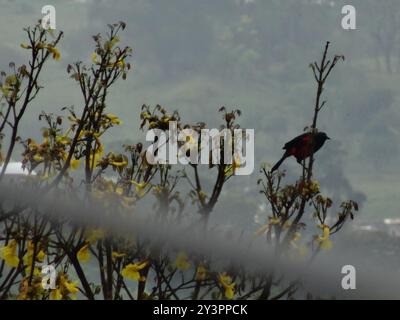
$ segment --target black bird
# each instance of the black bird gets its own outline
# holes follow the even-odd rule
[[[285,144],[283,148],[285,152],[280,160],[275,164],[271,170],[272,172],[278,169],[285,159],[291,156],[295,157],[298,163],[301,163],[304,159],[308,157],[312,154],[317,152],[324,144],[326,140],[330,139],[325,132],[318,132],[313,135],[310,133],[305,133],[298,136],[293,139]]]

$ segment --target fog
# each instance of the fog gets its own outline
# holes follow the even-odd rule
[[[44,88],[26,114],[19,134],[22,138],[39,137],[41,133],[38,115],[42,110],[59,114],[62,107],[81,104],[78,87],[66,73],[67,65],[77,60],[88,61],[93,50],[92,35],[106,31],[106,24],[121,21],[128,23],[120,41],[134,48],[132,62],[134,67],[127,80],[118,85],[110,96],[110,110],[124,120],[124,126],[113,128],[105,138],[108,147],[143,140],[145,135],[139,131],[139,115],[142,104],[161,105],[170,110],[178,110],[185,121],[205,121],[210,128],[218,127],[221,118],[217,111],[222,106],[241,109],[243,114],[239,121],[242,127],[255,129],[255,171],[250,177],[235,177],[230,180],[211,217],[211,225],[238,231],[251,231],[258,227],[257,221],[264,222],[269,213],[263,197],[258,192],[259,166],[265,162],[272,164],[282,156],[282,145],[301,132],[311,122],[316,89],[309,63],[320,59],[325,41],[331,41],[331,54],[343,54],[346,59],[336,67],[326,86],[325,98],[327,103],[320,115],[318,127],[332,138],[316,156],[315,176],[324,192],[338,204],[341,200],[352,199],[359,203],[360,209],[354,221],[349,223],[343,232],[333,237],[334,250],[312,264],[312,274],[305,283],[336,296],[364,298],[396,297],[399,287],[398,238],[390,236],[382,223],[384,218],[400,218],[398,199],[399,190],[400,86],[400,2],[395,0],[379,1],[356,0],[351,2],[357,11],[357,30],[343,30],[341,26],[341,8],[347,2],[335,0],[189,0],[68,0],[52,2],[57,12],[57,29],[66,32],[60,46],[61,62],[50,62],[40,81]],[[20,45],[24,40],[23,28],[41,19],[41,8],[49,1],[0,0],[0,70],[7,70],[10,60],[21,64],[28,58]],[[354,264],[359,274],[359,290],[345,292],[340,289],[341,265]],[[217,243],[227,256],[235,251],[235,245],[211,239],[202,247],[192,238],[193,249],[206,251]],[[293,182],[301,170],[293,158],[287,160],[282,167]],[[241,262],[253,259],[255,265],[269,261],[267,253],[264,260],[258,261],[257,246],[249,256],[236,254]],[[172,237],[178,230],[168,229],[161,236],[172,242],[182,239]],[[376,224],[378,232],[360,232],[358,226]],[[20,160],[18,149],[13,156],[14,161]],[[287,262],[286,268],[298,268]],[[122,222],[117,222],[116,229],[123,226]]]
[[[55,222],[64,221],[67,216],[70,225],[95,226],[106,229],[111,235],[133,239],[132,234],[138,240],[153,248],[157,248],[172,258],[177,251],[183,250],[189,254],[205,256],[210,261],[216,261],[216,268],[222,269],[227,267],[242,268],[250,275],[267,275],[271,272],[283,274],[286,282],[301,281],[301,286],[296,295],[301,298],[305,297],[304,291],[314,296],[323,298],[352,299],[396,299],[400,287],[399,268],[381,260],[378,264],[366,264],[364,253],[351,250],[347,244],[342,242],[331,251],[319,253],[312,263],[307,260],[285,256],[277,259],[273,252],[273,248],[268,246],[264,240],[256,239],[250,234],[242,234],[239,229],[229,233],[225,233],[218,229],[205,231],[200,224],[188,226],[183,224],[177,224],[175,220],[168,223],[164,220],[157,219],[154,215],[138,210],[133,214],[129,211],[114,209],[110,211],[97,204],[71,198],[63,192],[51,192],[42,197],[38,197],[33,189],[20,187],[10,188],[10,185],[0,184],[0,191],[4,200],[2,208],[36,208],[39,215],[45,216]],[[343,290],[342,285],[342,280],[348,272],[342,271],[343,267],[349,265],[354,266],[356,270],[356,281],[354,290]],[[117,204],[109,206],[118,208]]]

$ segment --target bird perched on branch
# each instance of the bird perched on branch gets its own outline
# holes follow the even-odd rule
[[[285,159],[291,156],[295,157],[298,163],[300,163],[312,154],[317,152],[324,144],[326,140],[330,139],[325,132],[312,133],[308,132],[300,135],[285,144],[283,148],[285,152],[280,160],[272,167],[271,172],[272,172],[278,169]]]

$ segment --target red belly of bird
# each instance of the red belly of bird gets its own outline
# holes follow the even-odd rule
[[[311,145],[305,145],[299,148],[295,148],[295,147],[290,149],[290,155],[292,155],[297,158],[302,160],[310,156],[311,154]]]

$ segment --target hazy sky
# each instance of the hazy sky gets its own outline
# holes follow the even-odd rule
[[[41,109],[59,114],[61,107],[74,105],[77,110],[81,101],[77,85],[66,75],[66,65],[77,60],[88,61],[93,50],[91,35],[106,31],[106,24],[124,20],[128,28],[121,36],[122,42],[134,48],[133,72],[112,91],[109,103],[110,109],[124,120],[124,126],[113,129],[106,139],[110,143],[128,139],[134,142],[141,138],[138,134],[140,106],[145,103],[152,105],[160,104],[172,110],[178,109],[187,121],[205,121],[212,127],[216,126],[217,109],[222,105],[243,109],[242,126],[256,129],[256,169],[263,161],[272,163],[280,158],[283,144],[302,131],[309,124],[312,113],[315,89],[309,63],[319,58],[326,40],[332,41],[332,52],[346,55],[346,61],[335,69],[326,89],[327,106],[321,115],[319,127],[333,138],[317,155],[317,176],[328,193],[337,198],[354,198],[362,203],[362,215],[379,219],[384,216],[399,216],[398,203],[399,177],[398,160],[400,156],[398,144],[400,135],[398,124],[400,119],[398,86],[400,78],[397,72],[390,74],[385,71],[383,55],[376,43],[385,9],[372,11],[360,5],[357,15],[357,30],[343,30],[340,25],[342,1],[274,1],[254,0],[250,1],[230,0],[213,1],[177,0],[126,0],[104,1],[87,0],[51,1],[56,9],[57,29],[66,32],[60,47],[62,58],[60,62],[51,61],[43,74],[41,82],[45,87],[27,114],[20,134],[24,138],[41,134],[36,121]],[[41,16],[41,8],[49,1],[0,0],[0,69],[6,70],[10,60],[20,63],[28,59],[20,45],[24,40],[23,27],[34,24]],[[257,168],[251,178],[234,178],[229,190],[243,193],[240,203],[227,204],[232,212],[228,222],[251,223],[263,199],[256,192]],[[284,164],[294,178],[300,170],[292,158]],[[392,62],[395,69],[399,51],[398,44],[394,43]],[[247,189],[251,190],[258,201],[246,201]],[[217,210],[228,212],[222,205]]]

